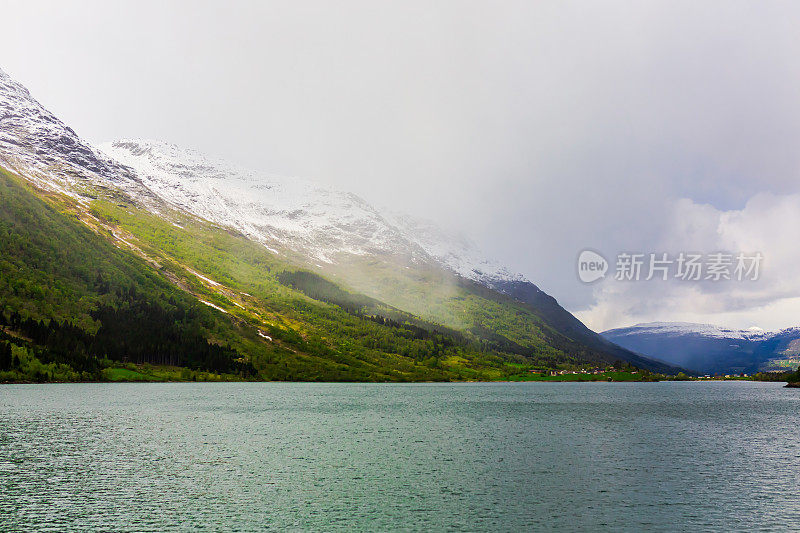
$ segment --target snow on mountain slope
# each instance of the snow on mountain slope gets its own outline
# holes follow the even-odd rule
[[[34,99],[25,87],[15,81],[0,69],[0,165],[27,178],[43,188],[64,192],[73,196],[80,196],[80,192],[87,183],[96,186],[124,186],[131,190],[136,189],[138,195],[146,195],[146,191],[139,187],[134,172],[102,155]]]
[[[755,327],[744,329],[730,329],[708,324],[703,324],[683,322],[655,322],[639,324],[628,327],[605,331],[603,335],[612,335],[616,336],[649,334],[678,336],[683,335],[693,335],[710,338],[741,340],[759,340],[767,338],[775,333]]]
[[[122,140],[103,144],[99,148],[107,155],[134,169],[144,185],[163,200],[180,209],[220,225],[234,228],[251,238],[269,247],[285,247],[323,262],[334,262],[338,254],[368,255],[383,254],[404,256],[414,262],[433,261],[467,278],[482,281],[497,278],[522,280],[498,265],[482,259],[476,249],[464,239],[445,234],[432,225],[404,217],[380,212],[355,195],[339,191],[304,179],[280,177],[253,171],[160,141]]]

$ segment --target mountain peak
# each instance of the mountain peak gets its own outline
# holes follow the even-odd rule
[[[88,182],[96,185],[123,184],[133,187],[136,179],[130,170],[103,156],[33,98],[25,87],[0,70],[0,165],[19,173],[43,188],[60,191],[78,197],[79,184]]]

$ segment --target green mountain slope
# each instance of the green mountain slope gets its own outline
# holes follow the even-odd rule
[[[205,371],[228,372],[244,377],[254,375],[254,369],[233,349],[217,341],[229,335],[230,326],[193,298],[166,282],[141,260],[116,248],[107,241],[35,197],[21,180],[0,170],[0,335],[6,343],[13,344],[15,352],[12,364],[0,369],[7,379],[97,379],[110,358],[123,362],[174,364]]]
[[[348,293],[310,273],[300,274],[248,240],[197,221],[186,220],[183,228],[134,208],[97,200],[90,211],[66,197],[32,190],[25,181],[0,171],[0,342],[14,351],[10,362],[0,361],[0,380],[100,379],[123,374],[112,369],[134,364],[189,368],[193,377],[221,376],[227,379],[363,380],[381,381],[499,379],[517,371],[521,358],[499,353],[473,338],[421,320],[374,300]]]

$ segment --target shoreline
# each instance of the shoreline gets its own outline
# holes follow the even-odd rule
[[[547,383],[590,384],[629,383],[702,383],[737,382],[783,384],[783,388],[800,388],[800,382],[793,382],[766,380],[738,379],[666,379],[656,380],[651,380],[502,380],[482,381],[476,380],[454,381],[301,381],[287,380],[283,381],[269,380],[227,380],[183,381],[173,380],[157,381],[149,380],[127,381],[48,381],[44,382],[28,381],[6,381],[0,382],[0,387],[7,385],[52,385],[75,384],[227,384],[260,383],[315,384],[368,384],[391,385],[440,384],[508,384]]]

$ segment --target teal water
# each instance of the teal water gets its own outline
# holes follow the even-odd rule
[[[531,530],[601,531],[605,530],[724,531],[783,530],[800,528],[800,389],[783,389],[779,383],[727,383],[447,384],[395,385],[379,384],[89,384],[0,386],[0,531],[95,531],[410,530],[518,531]]]

